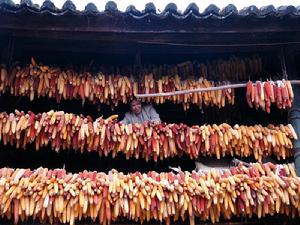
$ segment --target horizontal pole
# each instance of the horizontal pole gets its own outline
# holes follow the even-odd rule
[[[238,83],[240,84],[236,84],[224,85],[215,87],[201,88],[191,89],[178,91],[170,92],[153,93],[147,94],[138,94],[134,96],[138,98],[157,97],[167,97],[175,95],[189,94],[192,93],[201,92],[214,91],[226,89],[231,89],[247,87],[246,86],[247,83]],[[295,85],[299,85],[300,84],[300,80],[290,80],[291,84]]]

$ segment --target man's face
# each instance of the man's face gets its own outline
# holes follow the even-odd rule
[[[140,114],[142,109],[141,104],[139,101],[135,100],[134,99],[131,103],[131,111],[135,114]]]

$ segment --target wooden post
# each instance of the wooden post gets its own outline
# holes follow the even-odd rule
[[[294,156],[294,160],[296,171],[298,176],[300,176],[300,86],[298,85],[294,85],[293,88],[295,97],[294,98],[294,102],[291,110],[289,114],[289,120],[290,122],[293,126],[298,137],[298,140],[294,140],[293,144]]]
[[[298,85],[293,85],[294,97],[293,105],[289,113],[289,121],[292,125],[293,126],[298,137],[298,140],[294,140],[293,142],[294,160],[296,171],[298,176],[300,176],[300,86]],[[295,51],[291,50],[289,54],[287,56],[287,62],[286,60],[287,68],[287,73],[289,77],[289,79],[299,79],[298,75],[300,71],[297,71],[296,66],[296,55]]]

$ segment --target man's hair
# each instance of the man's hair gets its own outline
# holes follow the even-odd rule
[[[141,100],[135,97],[131,100],[130,104],[131,106],[132,102],[136,101],[140,103],[141,103]]]

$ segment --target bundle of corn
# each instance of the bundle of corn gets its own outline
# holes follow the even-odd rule
[[[152,158],[156,161],[160,159],[186,154],[193,159],[203,156],[209,156],[216,155],[217,158],[227,155],[234,155],[246,157],[252,155],[258,160],[261,160],[263,156],[274,154],[279,158],[285,158],[292,155],[292,139],[297,139],[297,136],[293,128],[290,124],[277,126],[271,125],[264,127],[260,125],[250,126],[236,125],[232,127],[227,124],[194,126],[190,127],[184,124],[153,124],[146,122],[143,124],[129,124],[127,125],[119,123],[114,119],[118,116],[107,119],[99,118],[95,121],[89,116],[76,115],[71,113],[65,113],[62,111],[52,111],[35,114],[31,112],[26,113],[17,111],[9,114],[5,112],[0,113],[0,138],[6,146],[7,143],[15,144],[17,148],[21,147],[26,148],[27,144],[34,142],[37,151],[41,146],[45,146],[50,143],[53,149],[57,151],[61,149],[79,149],[82,151],[98,151],[100,155],[107,155],[111,153],[113,157],[120,152],[124,153],[127,158],[132,157],[149,159]]]
[[[290,216],[299,216],[300,212],[299,206],[300,180],[296,175],[293,166],[289,164],[277,166],[270,164],[261,164],[255,163],[250,168],[240,165],[231,169],[231,171],[222,174],[216,171],[211,171],[207,173],[186,172],[172,173],[162,173],[150,172],[146,174],[136,173],[125,174],[112,170],[108,174],[84,171],[78,174],[71,174],[61,169],[49,170],[42,167],[32,171],[28,169],[16,169],[4,168],[0,169],[0,215],[14,220],[15,225],[19,220],[24,221],[31,217],[42,222],[57,222],[73,224],[83,218],[89,218],[94,221],[98,220],[102,224],[108,224],[124,217],[131,220],[143,222],[153,219],[166,222],[168,224],[181,218],[182,220],[189,219],[191,225],[195,224],[195,217],[205,220],[211,220],[214,224],[221,217],[228,219],[234,216],[251,217],[256,214],[259,218],[278,213]]]
[[[294,96],[292,86],[290,81],[283,80],[281,81],[275,81],[277,82],[269,81],[263,82],[257,81],[256,83],[248,82],[246,88],[247,89],[246,96],[247,101],[249,106],[253,109],[253,103],[256,109],[260,107],[265,111],[270,112],[270,107],[273,102],[280,109],[291,108],[293,102]]]
[[[46,96],[50,98],[56,98],[57,102],[62,99],[80,99],[84,102],[87,100],[96,103],[106,103],[115,106],[121,103],[128,103],[136,94],[144,94],[170,92],[181,90],[212,87],[224,84],[224,82],[220,82],[216,83],[202,78],[195,80],[194,79],[182,80],[178,75],[174,76],[163,76],[157,79],[154,78],[153,74],[149,74],[145,75],[141,82],[135,82],[126,76],[114,75],[105,75],[101,73],[93,75],[90,72],[84,71],[80,73],[71,69],[63,70],[59,68],[46,66],[39,66],[32,58],[32,63],[28,66],[22,68],[18,67],[12,69],[8,72],[4,66],[1,68],[0,93],[4,93],[9,90],[12,95],[19,96],[27,96],[32,100],[37,97]],[[234,92],[231,88],[222,90],[173,96],[157,97],[142,99],[147,102],[153,102],[160,104],[170,101],[176,104],[182,104],[186,111],[190,106],[190,104],[194,104],[200,107],[204,105],[211,106],[223,107],[227,104],[234,104]]]

